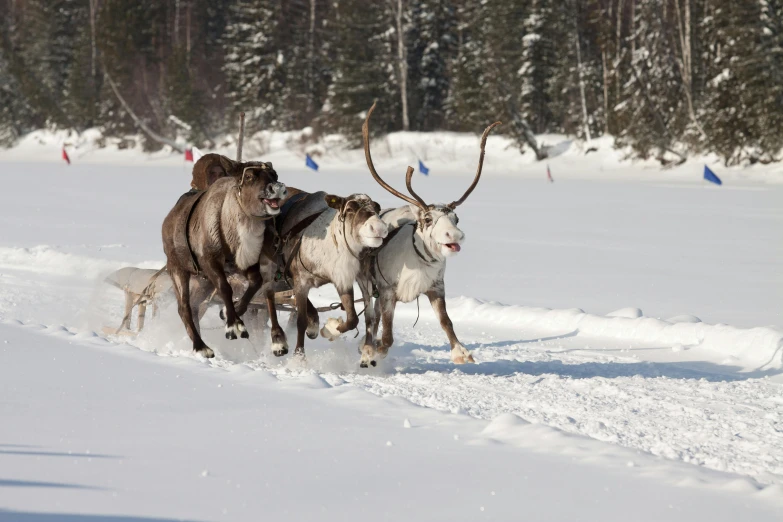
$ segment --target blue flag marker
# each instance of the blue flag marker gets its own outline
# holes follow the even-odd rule
[[[704,179],[718,185],[722,185],[722,182],[715,173],[710,170],[708,166],[705,165],[704,170]]]
[[[319,166],[318,165],[309,155],[310,154],[306,154],[306,166],[314,170],[314,171],[318,171]]]
[[[419,171],[424,175],[428,175],[429,173],[429,168],[428,168],[423,164],[421,160],[419,160]]]

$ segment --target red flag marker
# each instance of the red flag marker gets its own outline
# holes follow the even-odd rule
[[[194,161],[193,152],[191,148],[189,148],[185,150],[185,161],[193,162]]]
[[[551,174],[550,169],[548,163],[547,165],[547,177],[549,181],[553,183],[554,181]]]
[[[68,155],[65,149],[65,147],[63,147],[62,150],[62,159],[66,161],[69,166],[71,163]]]

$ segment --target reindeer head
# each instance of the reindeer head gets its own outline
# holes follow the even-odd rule
[[[363,134],[365,154],[368,167],[373,177],[381,186],[394,195],[409,203],[417,222],[417,234],[431,252],[446,257],[456,254],[461,250],[461,245],[465,238],[464,232],[458,228],[458,218],[455,212],[456,207],[462,204],[477,186],[482,172],[486,140],[491,130],[502,122],[496,122],[488,126],[482,134],[480,157],[475,179],[461,198],[449,204],[428,204],[412,189],[412,177],[414,169],[409,166],[406,172],[406,186],[411,197],[405,195],[388,185],[378,174],[374,167],[370,153],[369,136],[369,119],[376,106],[375,102],[366,115],[366,119],[362,128]]]
[[[288,194],[285,185],[277,181],[278,177],[270,162],[258,162],[245,167],[239,180],[237,191],[237,197],[243,210],[250,215],[257,217],[274,216],[280,213],[280,200]]]
[[[360,248],[376,248],[380,246],[388,233],[388,226],[379,218],[380,206],[365,194],[353,194],[345,198],[329,194],[325,198],[328,206],[339,212],[338,219],[341,224],[340,228],[349,246],[356,245]]]

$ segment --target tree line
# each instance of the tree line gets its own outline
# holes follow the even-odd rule
[[[495,119],[507,124],[500,128],[523,148],[532,147],[540,158],[546,157],[547,149],[535,140],[536,133],[565,133],[589,140],[611,134],[618,146],[630,146],[636,156],[674,163],[696,153],[715,153],[729,164],[779,161],[783,144],[783,0],[410,0],[0,0],[0,134],[0,143],[10,145],[28,131],[44,127],[82,129],[99,126],[105,136],[123,136],[145,130],[145,146],[152,150],[179,133],[195,144],[209,146],[223,133],[235,131],[236,113],[246,111],[248,130],[293,130],[312,126],[316,135],[336,132],[358,146],[363,114],[375,99],[380,103],[374,122],[375,132],[452,130],[478,132]]]

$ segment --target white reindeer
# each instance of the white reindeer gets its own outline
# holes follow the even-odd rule
[[[389,192],[410,204],[405,206],[381,213],[382,219],[392,230],[378,251],[363,262],[363,269],[358,279],[361,289],[376,287],[379,295],[374,308],[366,308],[366,334],[361,351],[366,354],[372,352],[380,321],[384,324],[381,342],[373,351],[381,358],[385,357],[393,343],[393,321],[396,302],[411,302],[423,294],[427,296],[451,345],[451,359],[456,365],[475,362],[472,356],[455,334],[452,322],[446,310],[444,276],[447,258],[460,252],[466,234],[457,227],[458,219],[455,208],[463,203],[476,187],[481,175],[487,138],[491,130],[501,122],[495,122],[487,127],[481,137],[481,151],[476,175],[471,185],[460,199],[449,204],[429,205],[414,192],[411,183],[413,168],[409,166],[406,173],[406,185],[412,199],[389,186],[378,174],[371,159],[368,127],[371,114],[375,108],[374,103],[366,117],[363,127],[364,148],[368,167],[375,180]],[[365,366],[365,358],[363,354],[361,366]],[[375,366],[375,359],[369,362]]]

